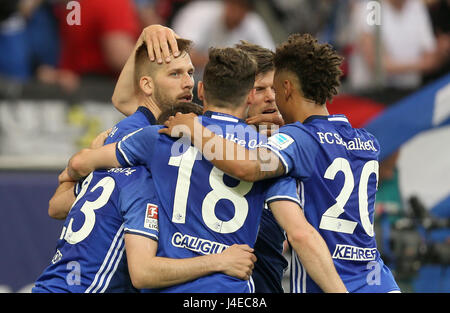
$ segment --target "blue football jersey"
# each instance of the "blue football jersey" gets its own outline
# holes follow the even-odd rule
[[[37,280],[31,292],[64,292],[87,293],[120,292],[136,292],[130,281],[126,260],[124,234],[129,233],[137,234],[157,240],[158,232],[157,215],[158,211],[157,200],[151,192],[145,192],[152,184],[148,170],[143,166],[130,168],[118,168],[102,171],[95,171],[85,178],[79,185],[77,197],[65,221],[61,235],[57,243],[56,252],[50,264]]]
[[[113,127],[104,144],[108,144],[112,143],[117,142],[123,138],[124,136],[137,129],[151,125],[155,125],[156,121],[155,117],[149,109],[143,106],[139,106],[136,112],[120,121]]]
[[[270,186],[266,192],[266,204],[261,216],[260,227],[254,249],[254,253],[257,258],[253,271],[252,276],[255,286],[255,293],[283,293],[282,280],[285,271],[288,265],[287,261],[283,254],[283,246],[286,239],[286,235],[284,231],[278,224],[268,206],[272,202],[283,200],[292,201],[300,205],[300,201],[298,196],[296,180],[288,176],[277,180]]]
[[[144,164],[151,170],[155,183],[157,194],[160,200],[159,221],[160,230],[159,235],[158,255],[173,258],[188,258],[206,254],[219,253],[233,244],[247,244],[253,248],[257,236],[259,223],[264,203],[268,182],[251,183],[237,180],[223,173],[202,157],[201,153],[182,138],[176,140],[167,136],[158,134],[159,126],[149,126],[120,141],[117,147],[117,158],[121,164]],[[233,116],[214,112],[206,112],[200,119],[203,125],[218,134],[250,149],[258,147],[261,143],[260,135],[250,126]],[[253,281],[245,281],[220,273],[215,273],[187,283],[159,290],[163,292],[254,292]]]
[[[380,147],[375,137],[363,129],[353,129],[344,115],[333,115],[329,116],[311,116],[302,123],[298,122],[281,127],[279,133],[270,137],[266,146],[279,156],[285,167],[287,173],[299,181],[300,198],[306,218],[320,233],[326,242],[333,258],[335,266],[341,278],[350,292],[387,292],[399,289],[390,271],[384,264],[377,249],[373,225],[375,196],[378,182],[378,158]],[[307,276],[297,256],[293,253],[294,257],[291,269],[291,292],[321,292],[320,288]]]

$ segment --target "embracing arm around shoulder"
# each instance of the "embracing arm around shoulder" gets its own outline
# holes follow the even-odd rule
[[[159,132],[174,137],[186,136],[190,138],[195,147],[215,166],[227,174],[241,180],[252,182],[280,176],[284,174],[285,170],[284,166],[276,154],[268,149],[263,147],[251,150],[229,140],[222,138],[202,125],[197,119],[195,114],[185,114],[177,113],[175,117],[171,117],[164,124],[167,128],[160,129]]]
[[[74,189],[76,182],[62,182],[57,188],[54,194],[50,200],[49,199],[49,203],[48,212],[49,216],[55,219],[65,219],[69,212],[75,200]]]
[[[317,231],[306,219],[299,205],[291,201],[276,201],[269,204],[271,210],[278,223],[287,233],[288,240],[295,250],[306,270],[313,280],[321,287],[324,292],[330,292],[335,293],[348,291],[337,272],[327,245],[321,236]]]
[[[97,169],[103,169],[121,166],[116,156],[116,147],[117,143],[112,143],[96,149],[83,149],[70,158],[67,169],[67,175],[69,179],[73,181],[77,181],[81,178],[86,176],[90,173]]]
[[[174,259],[156,256],[158,244],[155,240],[140,235],[132,234],[125,234],[125,248],[127,255],[127,259],[130,276],[134,287],[139,289],[146,288],[163,288],[193,280],[216,272],[220,272],[244,280],[248,280],[251,274],[257,257],[252,253],[253,249],[246,245],[234,245],[226,249],[221,254],[214,254],[182,259]]]

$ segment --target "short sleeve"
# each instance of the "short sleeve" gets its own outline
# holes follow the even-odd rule
[[[296,179],[289,176],[285,176],[280,178],[270,181],[270,185],[267,189],[265,195],[265,202],[267,205],[271,203],[277,201],[291,201],[301,205],[298,192],[297,183]]]
[[[282,127],[279,132],[269,138],[267,143],[261,146],[268,148],[277,155],[282,162],[285,168],[285,173],[297,178],[301,179],[309,177],[313,171],[315,155],[317,148],[316,144],[308,133],[299,126],[291,124]]]
[[[153,152],[160,135],[158,131],[162,126],[149,126],[137,130],[125,136],[122,140],[118,142],[116,150],[116,155],[119,162],[124,167],[140,165],[146,165],[150,163],[153,156]]]
[[[124,188],[121,189],[120,206],[124,220],[124,232],[126,233],[144,236],[157,241],[159,237],[158,216],[159,202],[154,190],[154,186],[150,177],[144,179],[140,178],[135,180]]]

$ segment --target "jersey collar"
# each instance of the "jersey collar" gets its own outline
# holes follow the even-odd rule
[[[138,111],[142,113],[147,119],[150,125],[156,125],[156,119],[152,112],[146,107],[144,106],[139,106],[137,110]]]
[[[329,115],[327,116],[321,115],[313,115],[308,117],[302,124],[310,123],[311,122],[316,119],[329,120],[327,121],[334,122],[344,122],[349,123],[349,122],[346,116],[342,114],[337,114],[333,115]]]
[[[206,111],[203,115],[213,119],[221,120],[236,123],[245,123],[245,121],[234,116],[229,114],[218,112],[210,111]]]

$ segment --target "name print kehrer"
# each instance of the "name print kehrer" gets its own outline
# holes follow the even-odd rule
[[[362,141],[361,139],[357,137],[347,142],[343,140],[339,134],[330,132],[317,132],[321,144],[327,143],[328,144],[334,144],[343,145],[348,150],[366,150],[379,151],[375,148],[373,140]]]

